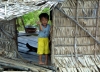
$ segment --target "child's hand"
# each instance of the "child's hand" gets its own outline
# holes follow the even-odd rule
[[[35,22],[39,25],[42,23],[39,21]]]

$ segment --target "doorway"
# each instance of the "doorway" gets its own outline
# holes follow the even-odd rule
[[[38,60],[40,60],[38,58],[37,51],[38,37],[39,30],[38,30],[37,26],[35,26],[34,27],[36,27],[36,31],[34,32],[30,32],[34,30],[30,29],[27,28],[33,28],[33,25],[32,27],[29,27],[25,26],[24,22],[26,22],[24,20],[26,19],[22,18],[24,17],[20,18],[16,20],[16,21],[18,25],[21,21],[23,24],[22,23],[24,31],[18,31],[18,50],[22,57],[27,60],[31,62],[33,62],[37,64],[38,64]],[[51,65],[51,54],[49,54],[48,63],[48,65]],[[43,54],[43,62],[45,60],[45,56]],[[51,14],[48,15],[50,15],[50,19],[51,21]],[[50,48],[51,50],[51,45],[49,46]],[[50,21],[48,22],[51,23]]]

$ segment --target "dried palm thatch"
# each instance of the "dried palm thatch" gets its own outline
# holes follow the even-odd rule
[[[1,53],[3,50],[3,56],[8,57],[10,57],[15,58],[16,56],[16,52],[17,48],[16,44],[17,46],[16,42],[17,38],[15,37],[17,37],[16,30],[15,19],[8,21],[4,21],[0,22],[0,47]],[[15,49],[16,49],[16,50],[15,51]]]
[[[99,55],[95,57],[92,55],[84,55],[86,56],[78,57],[78,61],[75,61],[77,60],[73,57],[55,57],[55,63],[56,67],[60,68],[57,70],[60,72],[64,71],[62,72],[86,72],[86,71],[90,72],[94,71],[95,72],[99,72],[100,67],[99,63],[100,65],[100,59],[99,61],[100,56]]]
[[[96,0],[97,1],[91,0],[93,1],[89,0],[88,1],[84,0],[85,1],[78,0],[67,0],[66,2],[62,3],[60,7],[61,7],[62,10],[63,8],[63,12],[70,17],[70,19],[66,17],[65,15],[55,8],[54,11],[55,11],[54,14],[54,21],[53,25],[54,23],[53,28],[54,26],[53,32],[54,30],[53,35],[54,39],[55,43],[54,42],[55,47],[58,46],[60,46],[64,48],[64,46],[70,46],[74,48],[75,44],[77,45],[77,48],[88,48],[86,49],[93,47],[92,51],[93,49],[94,51],[95,46],[94,48],[95,42],[94,37],[96,37],[96,41],[98,39],[99,41],[100,32],[99,34],[100,25],[98,24],[99,22],[99,18],[97,14],[98,8],[98,1]],[[91,50],[89,54],[94,54],[93,50],[92,52]],[[80,25],[76,27],[76,23]],[[86,53],[86,55],[88,51],[87,50],[84,54]],[[71,19],[74,19],[74,21],[72,20]],[[75,12],[77,11],[78,13]],[[76,42],[75,40],[76,37]],[[58,50],[60,49],[59,47]],[[83,11],[80,11],[81,10]]]
[[[59,4],[59,5],[55,7],[54,12],[53,20],[53,24],[52,47],[52,61],[56,67],[58,67],[57,71],[58,70],[60,72],[83,72],[87,71],[89,72],[96,71],[98,72],[100,70],[99,66],[100,64],[100,60],[99,56],[100,52],[100,35],[99,30],[100,32],[100,26],[99,21],[100,21],[99,17],[100,11],[100,0],[68,0],[64,2]]]
[[[56,71],[61,72],[87,72],[85,71],[92,72],[99,72],[100,70],[100,34],[100,23],[99,25],[100,19],[99,20],[100,10],[100,0],[65,0],[67,1],[58,4],[53,10],[53,26],[52,43],[52,62],[57,69]],[[0,31],[2,31],[0,34],[1,40],[2,40],[3,37],[3,41],[1,41],[0,40],[1,45],[0,47],[1,49],[5,48],[5,49],[4,53],[6,57],[14,58],[17,52],[17,50],[14,53],[14,49],[17,49],[12,47],[16,47],[16,43],[12,43],[15,42],[12,40],[16,38],[16,36],[14,32],[13,33],[15,26],[14,26],[11,24],[15,21],[11,21],[12,23],[7,24],[7,21],[6,24],[5,22],[6,26],[2,25],[2,23],[1,22]],[[38,6],[42,4],[37,4],[36,9],[37,7]],[[4,29],[8,30],[5,33]],[[11,15],[7,17],[7,18],[11,17],[12,19]],[[1,55],[3,51],[2,49],[1,53]],[[31,4],[29,7],[32,6]],[[18,13],[16,16],[17,17]],[[8,42],[10,41],[11,43]],[[23,7],[23,4],[22,5]],[[26,11],[25,12],[26,14]]]
[[[17,17],[23,16],[23,15],[33,11],[40,10],[42,10],[47,7],[51,8],[51,7],[56,5],[58,3],[54,1],[39,0],[7,0],[9,1],[4,1],[0,3],[0,21],[3,20],[10,20]]]

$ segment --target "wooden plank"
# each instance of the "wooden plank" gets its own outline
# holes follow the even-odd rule
[[[31,69],[33,72],[48,72],[48,71],[52,72],[52,70],[38,66],[37,66],[32,63],[26,63],[19,59],[20,60],[14,59],[16,60],[6,58],[0,57],[0,62],[10,65],[10,64],[15,66],[20,67]]]

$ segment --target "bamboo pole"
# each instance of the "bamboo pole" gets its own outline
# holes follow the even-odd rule
[[[74,45],[74,49],[75,57],[77,60],[77,24],[76,27],[75,32]],[[78,0],[76,0],[76,20],[78,23]]]
[[[97,19],[96,20],[96,25],[95,38],[97,39],[98,26],[99,22],[99,12],[100,6],[99,8],[100,4],[99,2],[100,2],[99,0],[98,1],[98,5],[96,6],[98,6],[96,14]],[[96,53],[97,49],[96,51],[97,47],[97,43],[95,41],[95,48],[94,52],[95,50],[94,54],[96,57]]]

